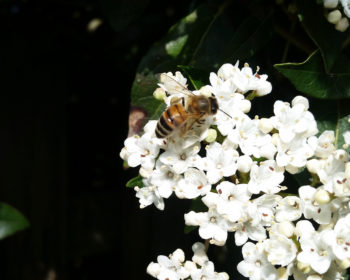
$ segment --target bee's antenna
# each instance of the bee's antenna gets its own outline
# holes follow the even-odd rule
[[[219,110],[232,119],[232,116],[231,116],[227,113],[221,109],[219,107]]]

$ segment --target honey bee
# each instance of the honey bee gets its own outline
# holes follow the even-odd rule
[[[195,123],[203,124],[208,116],[217,114],[218,108],[218,102],[214,96],[208,97],[202,94],[200,95],[196,95],[191,91],[166,74],[161,74],[160,79],[162,81],[170,83],[173,92],[181,93],[188,97],[186,98],[173,97],[170,102],[170,106],[167,107],[158,120],[155,132],[157,138],[166,138],[175,132],[179,131],[181,136],[185,136],[188,131],[192,128]]]

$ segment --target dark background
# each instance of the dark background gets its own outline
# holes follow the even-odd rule
[[[139,62],[154,43],[165,35],[171,26],[194,9],[201,1],[172,0],[168,1],[114,0],[41,0],[0,0],[0,200],[13,206],[22,212],[31,223],[30,228],[0,242],[0,279],[9,280],[35,279],[44,280],[67,279],[81,280],[104,279],[151,279],[146,273],[146,266],[160,254],[168,255],[178,248],[184,249],[187,259],[192,258],[191,245],[200,239],[196,230],[185,236],[183,214],[189,210],[189,202],[172,198],[166,200],[165,211],[159,211],[153,206],[140,210],[134,190],[125,188],[126,182],[137,174],[137,169],[124,170],[119,154],[128,130],[128,118],[131,88]],[[274,90],[280,94],[282,99],[290,100],[295,93],[294,89],[273,70],[273,63],[281,62],[282,53],[285,43],[278,34],[272,37],[273,48],[265,48],[257,61],[274,85]],[[215,261],[216,271],[227,271],[233,279],[245,279],[236,272],[236,265],[241,259],[241,248],[234,248],[233,233],[226,244],[231,248],[210,246],[209,257]],[[257,112],[271,104],[276,97],[266,96],[263,103],[258,101],[254,104]],[[92,32],[87,31],[87,24],[94,18],[102,19],[102,25]],[[303,61],[308,55],[291,47],[293,58],[297,61]],[[235,1],[230,9],[238,9],[238,3],[243,6],[247,1]],[[277,13],[276,17],[284,24],[286,20],[283,13]]]
[[[0,242],[0,278],[5,280],[36,279],[130,279],[148,279],[145,269],[149,262],[155,261],[158,254],[168,254],[179,247],[192,246],[191,235],[183,236],[183,210],[164,213],[150,207],[141,211],[133,190],[124,187],[127,180],[135,175],[136,170],[123,170],[119,152],[127,135],[129,103],[129,94],[139,61],[152,44],[166,33],[170,26],[193,9],[195,2],[181,1],[145,1],[144,8],[128,21],[113,28],[110,20],[112,15],[116,17],[125,7],[110,9],[118,1],[60,0],[36,1],[2,1],[0,3],[0,113],[0,163],[0,199],[21,211],[31,223],[30,228]],[[104,21],[95,32],[87,32],[87,25],[94,17]],[[177,202],[178,207],[187,207],[186,202]],[[176,202],[169,200],[166,208],[171,209],[171,204]]]

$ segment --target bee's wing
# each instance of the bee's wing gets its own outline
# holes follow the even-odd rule
[[[186,95],[193,96],[194,94],[183,85],[178,82],[174,79],[165,73],[161,73],[159,77],[159,81],[163,84],[165,84],[166,89],[171,93],[181,93]]]
[[[192,114],[188,114],[187,117],[188,117],[186,121],[182,127],[181,128],[181,135],[184,136],[188,131],[192,129],[195,123],[203,117],[203,114],[199,113],[194,113]]]

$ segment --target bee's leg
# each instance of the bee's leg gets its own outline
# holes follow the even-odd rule
[[[172,105],[180,103],[184,106],[185,106],[184,103],[185,103],[184,98],[183,96],[182,98],[176,97],[172,97],[170,101],[170,105]]]

